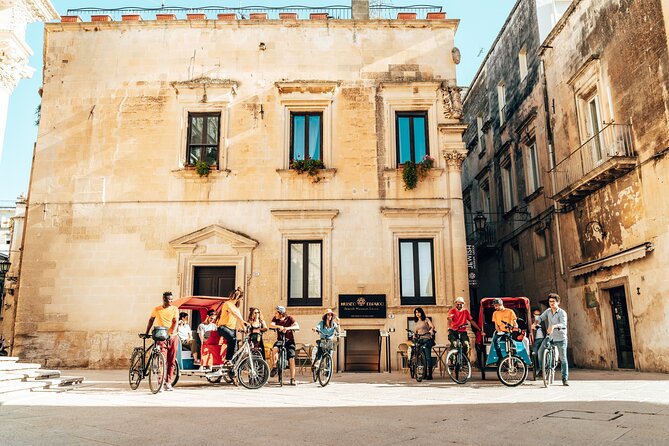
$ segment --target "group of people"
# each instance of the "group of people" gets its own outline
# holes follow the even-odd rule
[[[283,341],[290,371],[290,384],[295,386],[295,363],[296,349],[294,332],[299,330],[299,325],[293,316],[288,315],[285,306],[276,306],[272,320],[267,324],[260,309],[251,307],[245,320],[239,308],[244,296],[239,287],[231,294],[218,315],[214,310],[209,310],[206,318],[197,328],[197,339],[193,337],[187,313],[179,311],[172,303],[174,299],[170,291],[163,293],[163,303],[153,309],[147,325],[146,334],[155,326],[168,327],[169,338],[161,343],[161,348],[166,357],[167,371],[165,390],[173,391],[171,384],[174,372],[178,343],[192,352],[194,363],[204,370],[213,364],[205,362],[203,353],[212,332],[216,331],[226,342],[224,365],[230,365],[237,347],[237,327],[249,331],[253,346],[266,360],[263,334],[269,329],[276,330],[278,340]],[[551,292],[548,297],[549,308],[543,312],[535,308],[531,329],[535,331],[534,352],[538,359],[538,366],[541,371],[541,359],[546,348],[546,339],[550,336],[559,350],[563,385],[568,386],[567,335],[567,316],[565,311],[559,307],[560,296]],[[448,339],[453,349],[457,340],[461,341],[465,355],[470,351],[470,344],[467,332],[467,323],[475,330],[481,330],[465,305],[465,298],[457,297],[447,316],[449,326]],[[426,379],[431,381],[434,367],[431,351],[436,333],[435,326],[421,307],[414,309],[414,332],[426,354],[428,361]],[[492,317],[495,327],[492,343],[498,358],[502,358],[500,340],[502,335],[519,329],[516,313],[511,309],[505,308],[502,298],[493,300],[495,310]],[[339,320],[332,310],[328,309],[313,330],[320,335],[313,367],[317,365],[323,354],[320,343],[321,339],[331,339],[338,335],[340,330]],[[277,363],[278,347],[275,342],[272,352],[275,365]],[[275,376],[277,371],[275,366],[269,376]]]

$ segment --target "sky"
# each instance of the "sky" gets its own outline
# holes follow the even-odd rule
[[[36,112],[40,99],[38,93],[42,80],[43,23],[29,24],[26,40],[34,53],[30,60],[30,66],[36,69],[31,79],[22,79],[10,98],[4,145],[0,162],[0,202],[14,200],[21,194],[27,195],[33,148],[37,137]],[[440,5],[449,17],[461,20],[456,36],[456,46],[460,49],[462,57],[457,73],[458,84],[462,86],[469,85],[516,1],[516,0],[386,0],[384,3],[396,6],[421,4]],[[232,7],[243,6],[280,6],[292,4],[315,6],[350,4],[350,0],[292,0],[278,1],[246,0],[208,0],[204,1],[166,0],[165,4],[169,6],[187,6],[191,7],[215,5]],[[87,7],[114,8],[125,6],[159,7],[161,0],[140,1],[135,0],[52,0],[52,4],[61,15],[66,15],[67,9]]]

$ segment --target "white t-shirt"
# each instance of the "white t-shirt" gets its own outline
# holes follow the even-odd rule
[[[198,327],[197,332],[202,335],[203,339],[208,339],[211,332],[212,331],[216,331],[218,326],[214,323],[207,324],[203,323],[201,323]]]
[[[192,331],[190,326],[187,324],[183,324],[178,326],[178,335],[181,341],[185,341],[189,340],[192,335]]]

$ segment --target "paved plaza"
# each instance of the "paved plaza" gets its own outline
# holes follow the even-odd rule
[[[445,378],[418,384],[403,373],[337,374],[325,389],[307,381],[307,375],[298,375],[298,386],[279,388],[273,379],[262,389],[250,390],[225,384],[213,385],[200,378],[182,378],[174,391],[151,395],[145,381],[136,392],[128,388],[126,371],[71,370],[66,373],[84,375],[87,379],[81,387],[67,391],[48,390],[0,394],[0,445],[172,444],[211,445],[215,444],[260,445],[275,443],[320,445],[485,444],[531,444],[544,445],[593,444],[638,445],[669,444],[669,375],[581,370],[573,370],[570,388],[559,385],[545,389],[541,383],[529,381],[517,388],[505,388],[495,379],[482,381],[477,377],[465,386],[457,386]]]

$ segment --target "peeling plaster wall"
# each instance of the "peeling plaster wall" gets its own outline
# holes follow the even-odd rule
[[[51,366],[101,367],[124,366],[163,290],[182,290],[184,277],[170,241],[215,224],[259,242],[240,284],[247,292],[246,304],[260,307],[267,317],[281,298],[282,224],[270,214],[273,209],[337,209],[332,223],[330,280],[324,283],[324,307],[335,307],[338,293],[387,294],[388,312],[398,317],[384,321],[347,321],[348,327],[391,328],[402,334],[412,308],[399,305],[394,253],[397,248],[390,225],[421,233],[420,225],[434,227],[437,305],[428,311],[442,327],[450,304],[457,295],[467,296],[467,276],[460,191],[452,188],[461,181],[457,160],[448,164],[443,149],[461,150],[460,121],[451,118],[455,131],[440,135],[440,147],[432,147],[437,165],[416,191],[404,191],[399,171],[387,168],[384,137],[387,126],[379,96],[382,82],[402,83],[410,98],[419,91],[410,82],[431,82],[436,104],[441,81],[455,86],[455,64],[450,58],[457,21],[448,20],[403,26],[392,21],[357,22],[307,21],[294,24],[199,21],[47,24],[45,42],[44,92],[31,188],[24,257],[15,323],[5,318],[2,331],[14,331],[15,355]],[[286,169],[284,153],[284,111],[275,82],[302,81],[338,83],[332,100],[332,171],[318,182]],[[203,179],[183,167],[183,108],[217,103],[231,101],[223,109],[227,138],[222,144],[224,168]],[[380,208],[445,208],[444,215],[385,218]],[[211,240],[199,243],[194,253],[241,256],[236,248]],[[316,325],[323,307],[290,309],[304,327]],[[225,96],[220,89],[236,81],[236,94]],[[311,342],[309,330],[302,331],[297,341]],[[184,81],[199,80],[201,85],[190,89]],[[329,223],[318,220],[314,225],[327,230]],[[445,122],[440,112],[434,127]]]
[[[651,371],[669,371],[669,306],[665,297],[669,291],[666,262],[669,251],[669,202],[666,198],[669,163],[663,151],[669,147],[669,57],[667,46],[666,12],[660,0],[582,0],[575,3],[573,11],[563,19],[564,28],[549,41],[545,54],[549,95],[553,106],[551,120],[555,135],[556,158],[558,162],[578,148],[583,140],[580,131],[574,90],[570,83],[593,55],[599,66],[602,118],[624,124],[632,124],[634,144],[638,157],[638,166],[624,176],[612,181],[577,203],[572,211],[561,217],[566,266],[605,257],[650,241],[656,249],[644,258],[583,277],[571,278],[569,291],[570,339],[575,361],[578,365],[605,368],[617,367],[611,308],[608,290],[611,286],[625,285],[636,369]],[[599,306],[588,309],[585,300],[586,290],[594,292]],[[604,231],[593,230],[599,224]]]

